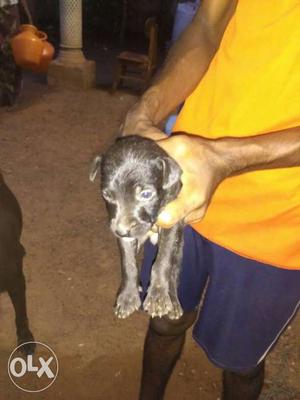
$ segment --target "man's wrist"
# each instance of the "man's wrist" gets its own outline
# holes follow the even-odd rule
[[[227,137],[213,140],[217,154],[222,160],[225,166],[226,172],[227,177],[235,175],[247,170],[248,169],[255,168],[255,166],[263,156],[263,148],[260,144],[253,141],[249,138],[240,138]]]
[[[157,87],[153,86],[145,92],[142,97],[140,101],[139,107],[141,112],[153,125],[157,125],[160,121],[159,115],[160,105],[159,90]]]

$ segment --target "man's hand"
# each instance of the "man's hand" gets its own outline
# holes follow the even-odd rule
[[[127,135],[136,134],[149,137],[157,140],[163,137],[161,131],[156,127],[192,93],[199,83],[206,72],[215,54],[219,47],[224,31],[234,12],[238,1],[236,0],[203,0],[193,20],[171,49],[163,67],[159,74],[155,78],[151,87],[145,92],[139,101],[129,112],[121,130],[123,135]]]
[[[218,141],[206,139],[198,136],[183,134],[177,134],[171,137],[159,140],[157,143],[179,164],[183,171],[181,180],[183,185],[180,193],[176,200],[168,204],[158,217],[158,225],[167,228],[182,220],[188,223],[194,222],[203,218],[215,190],[221,181],[230,174],[230,169],[222,157],[222,153],[218,151]]]
[[[224,179],[231,176],[253,171],[278,168],[300,167],[300,126],[284,130],[256,136],[236,138],[232,137],[226,137],[212,140],[197,136],[182,134],[177,134],[169,138],[156,141],[169,155],[177,161],[183,171],[182,180],[183,186],[178,198],[167,205],[158,218],[158,225],[168,228],[182,219],[186,222],[190,223],[203,218],[216,188]]]
[[[149,139],[156,140],[164,139],[166,136],[155,124],[153,120],[150,115],[150,111],[157,105],[154,104],[156,100],[154,95],[152,96],[150,88],[149,93],[144,94],[144,98],[133,106],[129,111],[126,116],[125,120],[121,128],[121,132],[122,136],[133,135],[137,135],[149,138]]]

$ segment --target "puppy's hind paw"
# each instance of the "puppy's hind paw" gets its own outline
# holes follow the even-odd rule
[[[115,315],[119,318],[124,319],[131,315],[134,311],[139,310],[140,306],[141,306],[141,302],[138,290],[134,291],[124,290],[124,291],[120,293],[117,299],[116,304],[114,311],[115,311]]]

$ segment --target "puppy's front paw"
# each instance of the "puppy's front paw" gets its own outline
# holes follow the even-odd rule
[[[168,288],[164,286],[151,285],[149,289],[145,300],[143,304],[143,308],[153,317],[161,317],[167,315],[173,311],[173,305],[170,297],[168,292]]]
[[[178,300],[173,300],[172,302],[173,306],[173,310],[170,312],[168,314],[169,319],[175,320],[180,318],[183,314],[183,311],[181,306]]]
[[[139,294],[138,289],[134,288],[135,289],[124,289],[119,295],[116,302],[115,311],[116,316],[123,319],[126,318],[135,311],[139,309],[141,305],[140,295]]]

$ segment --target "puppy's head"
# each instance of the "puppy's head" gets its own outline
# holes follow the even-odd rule
[[[181,187],[181,170],[177,163],[168,156],[156,143],[151,140],[135,136],[130,136],[120,139],[111,147],[101,159],[96,157],[90,177],[93,181],[99,168],[101,173],[101,191],[106,204],[109,215],[111,228],[115,235],[122,238],[135,239],[143,238],[154,224],[161,209],[170,201],[175,199]]]

